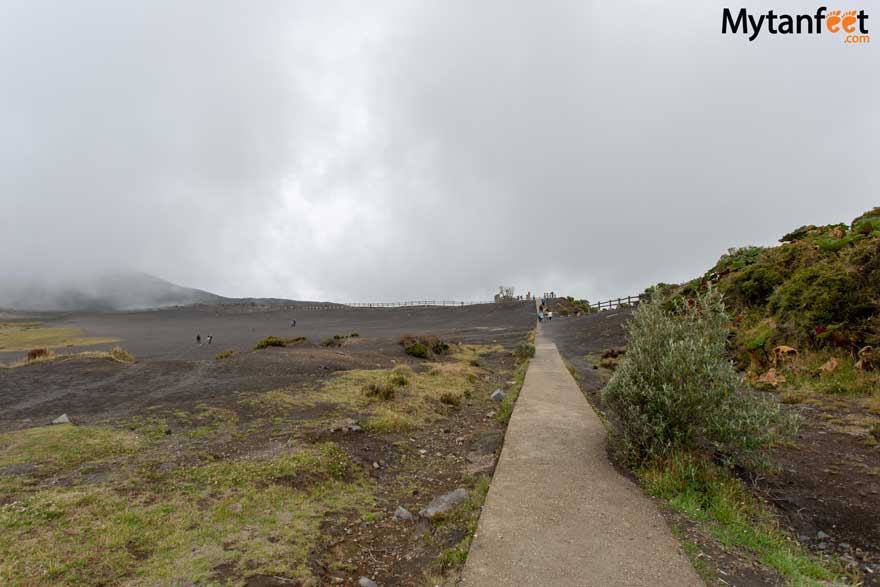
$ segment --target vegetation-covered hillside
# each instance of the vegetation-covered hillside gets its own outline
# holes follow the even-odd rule
[[[687,296],[715,284],[724,295],[726,304],[733,317],[734,349],[742,367],[748,369],[753,379],[776,387],[788,378],[813,379],[818,386],[830,391],[870,391],[877,383],[871,372],[880,365],[880,211],[878,207],[856,218],[848,225],[803,226],[783,236],[778,246],[731,249],[702,277],[680,287],[680,293]]]

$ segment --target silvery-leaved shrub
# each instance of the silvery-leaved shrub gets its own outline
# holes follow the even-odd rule
[[[796,422],[795,416],[785,415],[773,396],[738,391],[740,379],[727,355],[728,321],[721,295],[713,287],[689,300],[668,301],[658,297],[640,305],[627,325],[628,345],[624,360],[603,392],[603,400],[609,411],[620,448],[628,461],[636,464],[665,456],[676,450],[701,450],[748,458],[767,446],[781,434],[789,433]]]

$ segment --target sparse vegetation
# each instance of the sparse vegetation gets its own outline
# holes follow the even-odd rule
[[[123,363],[131,363],[135,362],[134,356],[126,350],[119,346],[114,346],[109,352],[109,356],[114,360]]]
[[[218,361],[226,359],[231,357],[235,354],[235,350],[227,350],[220,353],[215,356],[215,360],[219,360]]]
[[[302,343],[307,342],[307,338],[303,336],[283,339],[273,336],[269,336],[259,341],[255,346],[253,350],[259,350],[274,347],[278,347],[282,348]]]
[[[90,337],[84,336],[82,331],[74,328],[58,327],[46,327],[38,323],[33,323],[11,322],[13,323],[0,323],[0,352],[21,351],[27,351],[40,348],[48,349],[77,346],[88,346],[118,342],[119,338],[107,337]]]
[[[41,352],[34,353],[30,352],[26,358],[11,364],[0,364],[0,368],[14,368],[43,363],[80,359],[99,359],[110,360],[121,363],[130,364],[135,362],[135,357],[126,350],[119,346],[115,346],[109,351],[86,351],[78,353],[66,354],[58,354],[51,350],[41,349],[34,349]]]
[[[259,350],[268,348],[273,347],[286,347],[286,342],[282,339],[273,336],[269,336],[257,342],[254,348],[255,350]]]
[[[673,452],[637,471],[647,493],[666,500],[672,507],[696,521],[727,548],[737,547],[752,552],[760,562],[778,571],[792,585],[816,585],[842,578],[842,570],[833,563],[825,563],[813,557],[795,541],[780,530],[772,514],[752,496],[743,484],[726,470],[701,457],[685,452]]]
[[[367,397],[376,398],[387,401],[395,398],[395,385],[390,381],[385,381],[381,382],[371,382],[364,385],[361,392]]]
[[[533,343],[526,341],[521,341],[516,346],[513,353],[516,358],[521,361],[530,359],[530,358],[534,357],[536,349]]]
[[[434,355],[448,354],[450,348],[449,344],[435,336],[431,335],[418,335],[406,334],[401,337],[400,342],[407,354],[419,358],[430,358]]]

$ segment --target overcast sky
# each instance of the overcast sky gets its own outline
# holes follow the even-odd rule
[[[880,202],[880,13],[861,3],[833,8],[868,8],[873,45],[846,46],[838,35],[747,38],[720,34],[722,6],[740,6],[710,1],[431,1],[369,2],[21,1],[0,0],[0,279],[6,281],[128,267],[226,295],[363,301],[417,299],[489,299],[499,284],[516,286],[518,293],[549,290],[594,299],[637,293],[655,281],[682,281],[705,271],[728,247],[770,243],[801,224],[845,221]],[[776,8],[813,12],[818,4],[786,2]]]

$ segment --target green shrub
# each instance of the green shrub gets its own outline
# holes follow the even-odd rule
[[[220,353],[215,356],[215,360],[223,360],[232,356],[235,354],[235,350],[227,350]]]
[[[783,321],[791,322],[805,335],[811,334],[817,327],[826,327],[832,324],[849,323],[868,316],[873,312],[873,301],[869,293],[861,288],[858,273],[830,262],[818,264],[798,270],[774,292],[769,301],[769,311]]]
[[[522,341],[518,343],[513,352],[514,356],[521,361],[534,357],[536,350],[534,345],[526,341]]]
[[[873,235],[880,231],[880,207],[877,207],[872,210],[865,213],[853,220],[851,227],[854,232],[865,235]]]
[[[352,332],[349,336],[349,337],[354,338],[360,337],[359,333],[357,332]]]
[[[409,355],[419,358],[429,358],[429,348],[420,342],[416,341],[412,341],[404,345],[404,351]]]
[[[268,336],[257,343],[254,348],[257,350],[265,349],[271,347],[285,347],[286,345],[285,340],[272,336]]]
[[[729,333],[725,325],[728,320],[721,296],[714,287],[699,295],[686,303],[677,303],[675,311],[664,310],[664,300],[655,299],[640,305],[627,325],[629,343],[624,359],[603,393],[603,399],[609,409],[623,456],[631,463],[637,464],[681,450],[691,451],[714,450],[746,457],[767,446],[793,423],[793,419],[783,417],[779,404],[769,396],[740,393],[737,389],[740,380],[727,356],[726,347]]]
[[[446,342],[433,335],[418,335],[406,334],[401,337],[399,342],[404,347],[404,351],[408,354],[420,358],[428,358],[433,354],[444,354],[448,352],[450,347]]]

